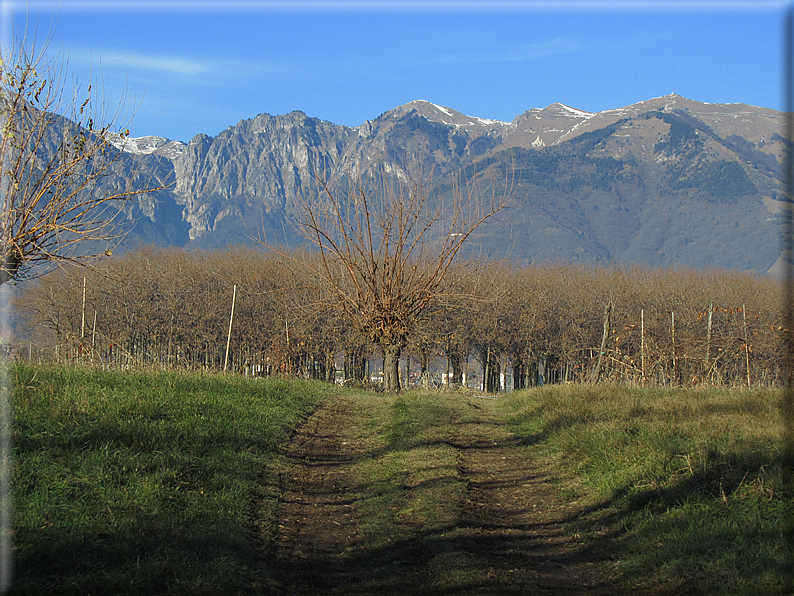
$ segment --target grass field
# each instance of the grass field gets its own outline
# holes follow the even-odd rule
[[[647,589],[663,586],[671,590],[711,594],[753,594],[784,593],[791,578],[791,553],[784,550],[782,530],[794,520],[791,494],[784,490],[782,459],[783,426],[780,391],[675,390],[633,389],[610,386],[570,386],[537,389],[508,395],[500,404],[526,447],[556,460],[560,473],[560,485],[575,499],[586,499],[598,504],[590,518],[583,517],[574,529],[597,543],[602,517],[620,537],[613,541],[619,570],[626,584]]]
[[[568,523],[568,531],[610,556],[623,593],[784,594],[792,557],[783,549],[782,528],[794,515],[791,496],[782,486],[780,393],[765,391],[643,390],[606,386],[557,386],[527,390],[473,403],[456,394],[407,394],[395,396],[344,390],[354,415],[340,426],[345,447],[352,451],[350,482],[358,517],[356,531],[362,549],[383,553],[385,567],[395,542],[427,559],[430,585],[442,586],[468,571],[454,554],[467,487],[460,468],[462,432],[492,428],[505,448],[528,461],[549,462],[564,501],[583,503],[583,515]],[[290,462],[283,452],[296,426],[311,412],[343,391],[322,383],[174,373],[112,372],[63,367],[13,366],[10,371],[13,388],[14,433],[15,581],[10,594],[201,594],[278,593],[279,582],[267,559],[282,511],[280,478],[288,477]]]
[[[16,366],[9,371],[14,387],[14,433],[15,577],[12,594],[177,594],[235,593],[257,584],[261,555],[256,548],[256,524],[276,523],[278,454],[294,427],[333,391],[327,384],[172,373],[105,372],[86,369]]]

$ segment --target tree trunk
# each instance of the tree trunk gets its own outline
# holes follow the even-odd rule
[[[420,352],[420,382],[423,389],[428,389],[430,384],[429,371],[429,355],[427,349],[422,349]]]
[[[462,359],[456,351],[452,351],[449,355],[449,361],[452,367],[451,382],[453,384],[462,384],[463,372],[461,363]]]
[[[484,369],[483,374],[483,390],[494,394],[500,390],[501,369],[499,360],[495,351],[491,350],[489,346],[486,352]]]
[[[344,353],[343,364],[343,379],[346,381],[354,378],[354,371],[355,359],[353,355],[349,350]]]
[[[515,353],[512,367],[513,379],[513,390],[520,390],[525,388],[526,374],[526,364],[520,353]]]
[[[496,358],[492,358],[489,368],[489,375],[487,391],[490,393],[495,393],[501,391],[501,364]]]
[[[349,350],[345,352],[344,363],[344,380],[349,380],[364,381],[367,377],[367,360],[363,349],[359,348]]]
[[[336,370],[335,355],[332,353],[327,353],[326,356],[326,371],[325,378],[326,382],[335,383],[336,379]]]
[[[383,345],[383,389],[390,392],[396,392],[400,390],[399,371],[399,363],[401,352],[401,346],[398,344]]]
[[[485,348],[481,347],[480,348],[481,359],[483,367],[482,374],[481,391],[487,391],[489,373],[490,353],[490,346],[486,346]]]

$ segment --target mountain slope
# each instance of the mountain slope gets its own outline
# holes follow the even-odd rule
[[[208,247],[244,242],[265,232],[270,241],[296,244],[301,240],[289,223],[301,199],[317,200],[316,174],[337,183],[353,172],[363,174],[375,168],[397,177],[416,170],[432,176],[440,198],[451,189],[451,179],[478,180],[483,193],[493,184],[510,184],[513,190],[510,209],[485,229],[473,248],[493,257],[508,257],[524,262],[542,262],[550,259],[666,265],[711,266],[768,271],[779,257],[779,216],[784,158],[791,142],[782,136],[783,113],[741,104],[706,104],[672,95],[592,114],[561,104],[526,111],[509,123],[464,115],[450,108],[417,99],[354,128],[332,124],[295,112],[282,116],[259,115],[227,129],[215,137],[197,135],[186,145],[154,137],[130,140],[129,155],[158,161],[158,179],[172,176],[176,183],[137,213],[142,236],[160,236],[161,243]]]

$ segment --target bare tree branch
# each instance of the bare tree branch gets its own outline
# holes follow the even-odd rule
[[[380,347],[384,354],[384,382],[389,390],[399,390],[398,365],[400,353],[424,312],[433,301],[445,293],[444,280],[453,268],[463,245],[476,229],[506,206],[510,192],[483,201],[473,180],[463,189],[457,184],[453,189],[451,203],[445,204],[431,195],[432,179],[419,173],[409,176],[389,176],[381,170],[374,177],[350,176],[345,180],[346,188],[331,187],[329,180],[318,178],[322,198],[318,203],[305,199],[301,203],[297,222],[300,232],[319,249],[317,274],[337,306],[367,339]]]
[[[130,133],[128,128],[118,134],[110,128],[123,115],[124,97],[115,114],[108,114],[103,106],[97,104],[91,83],[82,94],[84,99],[66,97],[64,81],[66,68],[64,59],[47,59],[45,49],[27,48],[24,38],[9,48],[0,48],[0,147],[2,214],[0,225],[0,283],[38,276],[47,271],[46,263],[66,261],[83,264],[109,253],[115,242],[123,236],[130,222],[124,220],[122,210],[127,202],[144,193],[153,192],[159,188],[135,188],[128,182],[122,186],[118,176],[122,154],[114,143],[122,142]]]

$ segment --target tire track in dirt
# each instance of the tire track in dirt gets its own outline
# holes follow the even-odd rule
[[[487,415],[481,407],[469,399],[469,405],[480,413],[480,421],[460,425],[454,445],[459,449],[460,470],[467,484],[468,500],[463,504],[461,520],[464,529],[460,540],[463,552],[473,566],[487,569],[486,579],[472,592],[502,594],[512,593],[609,595],[617,593],[604,568],[604,555],[587,548],[578,535],[568,533],[564,524],[579,517],[584,508],[575,503],[567,503],[552,484],[553,471],[548,464],[537,460],[529,460],[525,450],[517,450],[514,436],[497,421]]]
[[[286,483],[282,500],[286,513],[279,526],[280,534],[277,555],[286,594],[323,594],[354,580],[349,576],[356,572],[347,555],[354,549],[355,520],[350,516],[354,500],[349,493],[348,467],[352,464],[354,452],[352,448],[346,449],[347,443],[339,432],[350,415],[349,399],[341,398],[315,413],[298,431],[287,455],[296,464]]]
[[[313,415],[296,434],[288,455],[296,465],[284,483],[283,505],[285,510],[275,553],[284,594],[540,594],[570,594],[605,595],[618,593],[611,584],[604,555],[584,546],[580,537],[566,533],[565,523],[580,516],[585,508],[565,501],[551,483],[552,472],[547,464],[527,459],[526,450],[519,450],[509,432],[473,398],[461,398],[467,402],[465,419],[457,427],[447,443],[457,449],[460,479],[467,484],[457,523],[432,538],[436,560],[423,556],[421,544],[422,528],[417,528],[418,541],[393,541],[388,548],[373,552],[364,548],[358,530],[367,520],[359,519],[355,503],[363,497],[350,474],[356,455],[368,452],[367,439],[345,438],[349,417],[354,415],[354,398],[342,397]],[[439,565],[461,580],[439,584],[436,575]]]

